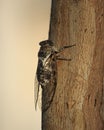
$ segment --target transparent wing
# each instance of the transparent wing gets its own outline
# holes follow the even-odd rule
[[[35,76],[34,89],[34,97],[35,109],[37,109],[37,106],[39,106],[40,110],[41,108],[42,104],[41,106],[42,102],[41,100],[42,98],[42,91],[41,86],[38,81],[37,78],[37,76]],[[37,105],[37,104],[38,104],[38,105]]]

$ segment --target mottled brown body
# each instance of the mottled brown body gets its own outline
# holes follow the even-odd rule
[[[58,54],[66,48],[72,47],[74,45],[70,46],[65,46],[58,50],[55,47],[52,41],[48,40],[44,41],[43,41],[39,43],[41,47],[40,48],[38,55],[38,63],[37,70],[36,74],[38,82],[38,87],[37,91],[38,90],[36,98],[37,98],[36,101],[35,105],[37,105],[39,89],[39,86],[41,86],[42,90],[42,101],[45,101],[43,102],[45,103],[42,102],[42,112],[45,112],[50,106],[52,102],[54,97],[57,84],[57,60],[69,60],[71,59],[60,58]]]

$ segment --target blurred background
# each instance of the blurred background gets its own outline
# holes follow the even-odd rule
[[[0,0],[0,130],[41,130],[41,114],[40,110],[35,111],[34,104],[34,80],[37,63],[37,55],[39,48],[38,42],[39,44],[39,42],[48,38],[50,16],[51,0]]]

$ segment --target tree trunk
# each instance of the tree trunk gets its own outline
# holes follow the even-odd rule
[[[66,50],[61,54],[66,58],[71,58],[71,61],[57,61],[58,70],[58,74],[57,85],[55,95],[52,103],[49,108],[46,112],[42,113],[42,130],[104,130],[104,0],[52,0],[52,4],[51,17],[50,26],[49,39],[53,41],[58,49],[59,48],[65,45],[71,45],[76,43],[76,46]]]

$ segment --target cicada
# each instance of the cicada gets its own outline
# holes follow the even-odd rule
[[[37,103],[39,99],[39,94],[40,96],[42,91],[42,97],[41,95],[42,102],[40,106],[42,106],[42,112],[46,111],[50,106],[53,100],[55,94],[57,83],[57,60],[65,60],[69,61],[72,59],[67,59],[60,57],[60,51],[61,53],[64,49],[69,48],[73,46],[75,46],[75,43],[74,45],[66,46],[61,47],[63,48],[58,49],[56,48],[54,43],[50,40],[47,40],[43,41],[39,43],[40,47],[40,49],[38,53],[38,62],[36,74],[36,78],[35,91],[35,108],[37,107]]]

